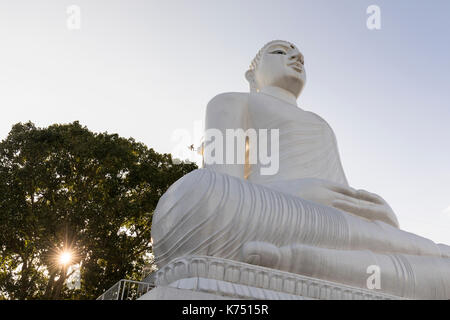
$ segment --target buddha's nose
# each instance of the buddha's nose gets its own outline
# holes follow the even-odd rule
[[[299,51],[295,50],[297,51],[295,51],[292,53],[291,54],[289,58],[291,60],[299,60],[301,55]]]

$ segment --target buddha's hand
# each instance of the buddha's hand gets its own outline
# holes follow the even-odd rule
[[[266,186],[276,190],[294,195],[310,201],[333,207],[342,211],[371,220],[379,220],[398,228],[399,224],[395,214],[389,205],[384,199],[377,195],[364,190],[357,190],[353,188],[332,182],[314,178],[301,179],[273,182]]]

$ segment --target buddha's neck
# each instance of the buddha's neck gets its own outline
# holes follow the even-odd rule
[[[284,101],[295,106],[297,106],[297,99],[294,94],[286,90],[279,87],[269,86],[267,86],[260,89],[259,92],[262,93],[269,95]]]

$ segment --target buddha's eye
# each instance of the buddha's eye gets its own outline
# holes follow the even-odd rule
[[[273,54],[277,54],[286,55],[286,52],[285,52],[281,50],[276,50],[270,53]]]

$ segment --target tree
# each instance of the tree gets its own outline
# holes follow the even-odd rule
[[[196,164],[182,163],[175,164],[169,154],[160,154],[133,140],[106,133],[95,134],[76,122],[66,125],[53,125],[47,128],[37,128],[32,122],[14,125],[7,138],[0,143],[0,299],[56,299],[67,298],[94,299],[122,278],[140,279],[145,265],[150,263],[152,214],[160,197],[170,185],[187,173],[197,168]],[[81,287],[77,289],[67,287],[67,280],[75,269],[66,267],[57,261],[58,257],[64,250],[74,251],[74,263],[78,265]]]

